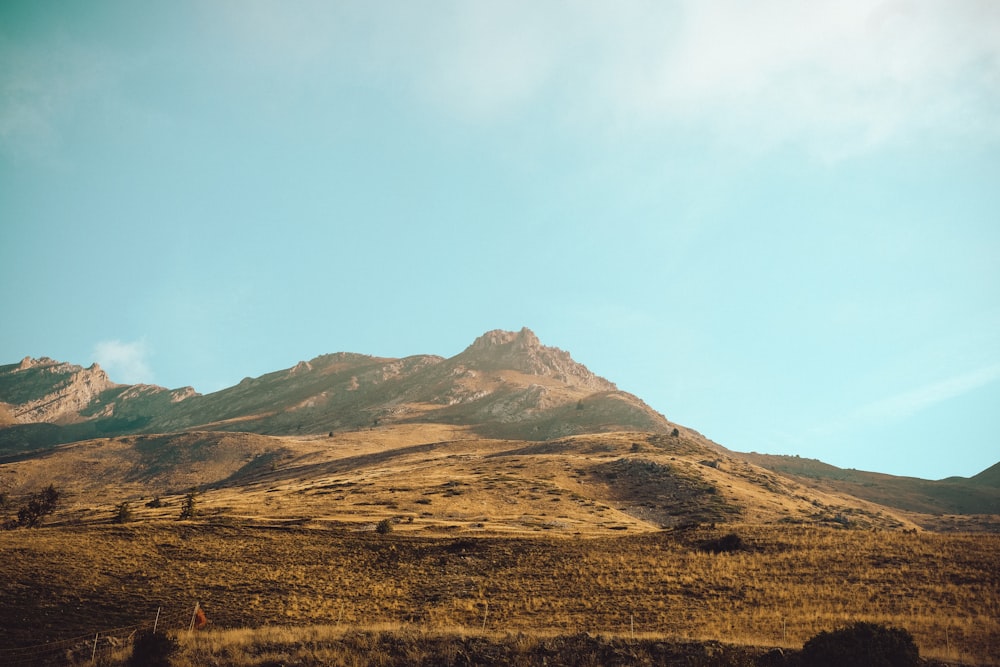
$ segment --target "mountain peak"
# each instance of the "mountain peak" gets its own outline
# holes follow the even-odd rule
[[[568,353],[558,348],[543,345],[534,332],[526,327],[517,332],[498,330],[489,331],[478,338],[463,352],[453,359],[468,367],[486,371],[511,370],[531,375],[548,376],[574,386],[586,388],[595,391],[614,391],[618,388],[611,382],[592,373],[589,369],[573,360]]]
[[[498,329],[487,332],[474,341],[467,351],[480,350],[487,350],[514,344],[517,349],[538,349],[543,347],[536,334],[525,326],[518,332],[507,331]]]

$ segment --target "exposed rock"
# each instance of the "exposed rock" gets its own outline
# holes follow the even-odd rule
[[[26,357],[16,367],[8,366],[0,368],[0,399],[11,405],[15,421],[19,423],[54,422],[71,422],[79,419],[79,413],[89,406],[102,392],[117,386],[96,363],[85,369],[81,367],[44,358],[36,360]]]
[[[559,348],[544,346],[530,329],[523,328],[518,332],[495,330],[481,336],[461,354],[454,358],[455,362],[470,368],[484,371],[513,370],[528,374],[551,377],[573,387],[585,388],[594,391],[613,391],[618,388],[611,382],[592,373],[589,369],[573,360],[569,354]]]

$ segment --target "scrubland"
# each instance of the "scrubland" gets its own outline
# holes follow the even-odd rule
[[[968,664],[1000,664],[1000,535],[835,529],[826,527],[736,524],[682,528],[614,537],[427,536],[397,531],[385,534],[340,528],[222,525],[198,521],[157,521],[120,525],[73,525],[3,533],[0,545],[4,574],[0,623],[4,650],[95,633],[103,629],[152,623],[159,607],[166,629],[180,632],[182,651],[177,664],[211,664],[209,654],[230,656],[218,664],[268,665],[266,655],[346,650],[343,642],[392,642],[391,637],[460,638],[505,646],[520,641],[528,652],[541,641],[590,641],[595,634],[616,638],[622,651],[636,651],[642,642],[685,641],[795,648],[817,632],[861,619],[909,629],[925,656]],[[187,635],[187,620],[197,600],[211,621],[208,629]],[[331,659],[330,664],[380,664]],[[460,643],[442,650],[466,651]]]

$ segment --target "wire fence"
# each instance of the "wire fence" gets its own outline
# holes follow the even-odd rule
[[[186,630],[190,628],[197,609],[196,605],[188,610],[176,609],[166,613],[161,609],[147,621],[109,629],[97,630],[90,634],[25,647],[0,649],[0,665],[7,667],[47,667],[51,665],[80,665],[99,664],[112,653],[130,646],[134,638],[143,630]]]

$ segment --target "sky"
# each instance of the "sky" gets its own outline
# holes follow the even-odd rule
[[[390,357],[457,354],[486,330],[527,328],[662,413],[733,450],[800,455],[844,467],[923,477],[970,476],[1000,461],[1000,4],[991,0],[910,1],[678,0],[594,2],[386,1],[47,2],[3,0],[0,20],[0,364],[41,355],[85,366],[98,361],[115,381],[214,391],[328,352],[347,351]]]

